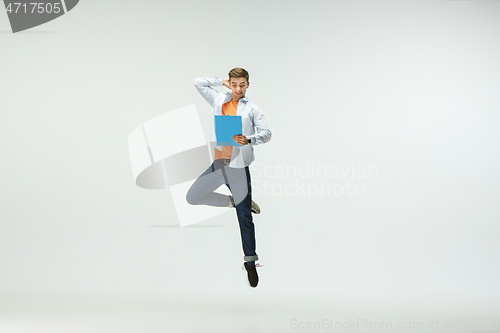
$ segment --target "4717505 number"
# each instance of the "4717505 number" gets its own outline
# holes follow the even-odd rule
[[[45,13],[49,14],[54,12],[55,14],[60,13],[62,9],[59,2],[54,3],[46,2],[44,3],[9,3],[6,9],[9,14],[12,13],[18,14],[27,13],[33,13],[31,14],[37,13],[41,14]]]

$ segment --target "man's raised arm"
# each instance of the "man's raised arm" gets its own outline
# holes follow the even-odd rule
[[[212,86],[223,86],[222,77],[201,77],[203,78],[198,78],[194,80],[194,84],[196,88],[206,101],[211,105],[213,105],[219,92],[212,88]]]

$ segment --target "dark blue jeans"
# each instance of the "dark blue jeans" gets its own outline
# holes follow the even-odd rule
[[[213,192],[224,183],[228,187],[234,199],[236,211],[239,223],[243,250],[246,261],[254,261],[259,259],[256,253],[255,229],[251,210],[252,206],[251,177],[249,167],[241,168],[229,168],[229,160],[215,160],[197,180],[193,183],[186,196],[188,203],[197,205],[200,204],[224,207],[229,207],[230,201],[229,196]]]

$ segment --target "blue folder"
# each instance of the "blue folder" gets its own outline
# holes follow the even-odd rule
[[[242,123],[241,116],[221,115],[215,115],[215,121],[217,146],[243,146],[233,140],[233,135],[242,135]]]

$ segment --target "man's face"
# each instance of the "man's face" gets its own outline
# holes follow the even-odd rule
[[[242,77],[234,78],[233,76],[230,80],[230,84],[232,92],[233,100],[238,100],[245,97],[245,95],[246,91],[249,86],[249,82],[247,82],[246,78]]]

